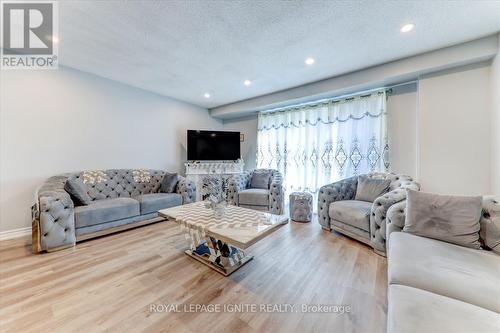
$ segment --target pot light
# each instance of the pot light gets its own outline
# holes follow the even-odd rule
[[[204,97],[208,99],[209,98],[212,96],[208,93],[206,93],[205,92]]]
[[[306,59],[305,62],[306,65],[311,65],[315,63],[315,59],[310,57]]]
[[[59,44],[59,38],[55,36],[53,36],[52,39],[53,43],[57,44],[58,42]]]
[[[250,86],[252,82],[250,80],[246,80],[243,82],[245,86]]]
[[[412,23],[408,23],[410,24],[406,24],[402,26],[400,30],[404,33],[409,32],[414,29],[415,25]]]

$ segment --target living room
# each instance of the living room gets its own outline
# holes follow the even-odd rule
[[[500,12],[500,0],[470,1],[202,1],[90,1],[2,1],[0,95],[0,332],[102,332],[198,332],[202,331],[239,332],[500,332]]]

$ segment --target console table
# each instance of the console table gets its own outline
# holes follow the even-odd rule
[[[244,169],[244,161],[240,159],[236,161],[203,161],[185,162],[185,173],[187,179],[193,181],[196,185],[197,190],[202,188],[202,182],[203,178],[209,175],[215,175],[219,176],[223,178],[227,178],[233,175],[242,173]],[[198,201],[202,200],[200,191],[197,191],[196,196],[196,200]]]

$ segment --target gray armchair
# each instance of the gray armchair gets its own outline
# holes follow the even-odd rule
[[[279,171],[271,169],[252,169],[232,177],[228,181],[228,202],[234,205],[269,212],[275,214],[283,214],[284,197],[283,182],[282,176]],[[271,180],[268,189],[263,189],[251,188],[250,184],[254,171],[267,171],[271,173]]]
[[[318,201],[318,218],[319,222],[324,229],[329,230],[333,229],[355,239],[372,246],[377,253],[385,256],[386,228],[386,221],[387,211],[394,205],[406,199],[406,188],[420,190],[420,185],[409,176],[383,173],[372,173],[367,176],[381,178],[388,178],[391,180],[389,192],[377,198],[373,203],[369,202],[355,200],[358,180],[357,176],[352,177],[321,187],[319,192]]]

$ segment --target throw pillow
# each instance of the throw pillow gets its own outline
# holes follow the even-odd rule
[[[366,176],[359,176],[355,199],[356,200],[371,202],[373,202],[379,197],[383,195],[389,191],[390,185],[390,179],[383,179],[373,178]]]
[[[261,189],[269,189],[270,180],[271,178],[271,174],[269,171],[259,170],[260,171],[255,171],[253,172],[250,184],[250,188]]]
[[[482,217],[480,221],[480,240],[484,248],[491,250],[497,253],[500,253],[500,205],[498,201],[495,197],[491,196],[487,196],[483,198],[483,208]]]
[[[88,188],[83,182],[81,178],[73,178],[69,178],[66,182],[64,188],[67,193],[69,193],[72,199],[76,205],[90,205],[92,200],[88,193]]]
[[[479,196],[454,196],[442,195],[420,192],[407,189],[407,196],[406,219],[403,231],[420,236],[431,238],[475,249],[480,249],[479,234],[480,226],[479,222],[481,215],[482,207],[482,198]]]
[[[176,173],[170,173],[166,172],[163,177],[160,188],[160,191],[164,193],[173,193],[175,190],[176,186],[178,182],[178,174]]]

